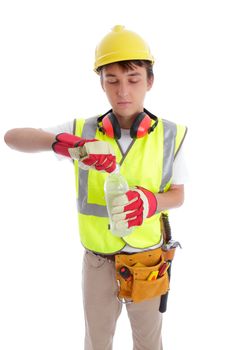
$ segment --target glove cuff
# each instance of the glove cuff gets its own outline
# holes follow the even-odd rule
[[[157,200],[154,194],[150,191],[142,187],[138,186],[135,187],[139,189],[139,190],[143,192],[146,197],[148,201],[148,211],[147,218],[152,217],[150,216],[154,215],[157,210]]]
[[[68,157],[70,157],[70,153],[69,153],[68,149],[71,148],[82,146],[85,144],[86,140],[71,134],[67,133],[61,133],[57,135],[56,136],[56,141],[52,144],[52,148],[55,153]]]
[[[74,147],[83,146],[85,144],[86,140],[77,136],[73,135],[74,134],[65,133],[61,133],[56,135],[56,139],[58,142],[62,142],[66,144],[70,147]]]

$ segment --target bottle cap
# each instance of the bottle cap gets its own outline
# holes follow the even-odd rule
[[[117,162],[116,164],[116,167],[112,173],[113,174],[119,174],[120,170],[120,166]]]

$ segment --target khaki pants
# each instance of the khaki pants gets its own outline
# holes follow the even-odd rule
[[[115,263],[105,258],[100,257],[90,252],[85,251],[83,265],[83,297],[85,321],[85,350],[112,350],[113,337],[115,332],[116,323],[121,311],[122,305],[117,299],[117,284],[115,274]],[[159,311],[160,297],[147,301],[136,303],[126,304],[126,307],[132,330],[133,342],[134,345],[133,350],[162,350],[161,332],[162,322],[162,315]],[[124,343],[119,346],[125,349],[126,340],[124,336]]]

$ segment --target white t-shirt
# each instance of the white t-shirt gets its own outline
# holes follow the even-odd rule
[[[176,185],[180,185],[185,184],[188,179],[188,173],[184,155],[184,148],[183,143],[174,161],[173,166],[173,171],[172,184]],[[42,128],[42,130],[48,132],[52,133],[56,135],[63,132],[73,134],[74,125],[74,121],[70,121],[56,126],[46,128]],[[123,153],[125,153],[130,144],[133,140],[130,136],[130,129],[121,129],[121,137],[118,141],[122,149]],[[122,250],[124,252],[134,253],[139,252],[145,249],[138,249],[130,246],[127,244]],[[160,243],[148,249],[155,249],[161,246],[163,241],[163,237]],[[60,160],[67,157],[58,157]]]

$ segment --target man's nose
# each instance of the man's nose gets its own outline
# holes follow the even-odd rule
[[[128,96],[129,92],[128,87],[126,83],[122,83],[122,81],[119,85],[118,90],[118,96],[123,97],[124,97]]]

